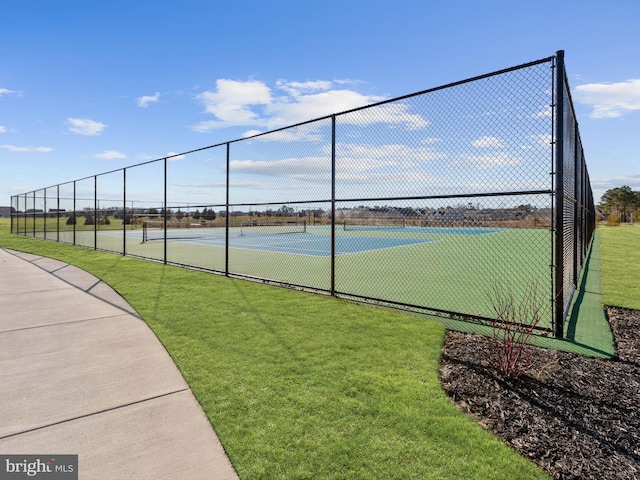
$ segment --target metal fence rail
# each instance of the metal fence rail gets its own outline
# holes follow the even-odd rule
[[[483,321],[493,317],[490,293],[497,284],[521,296],[533,282],[548,296],[548,314],[542,327],[562,338],[566,315],[595,227],[593,198],[566,76],[562,50],[553,57],[303,123],[12,196],[12,232],[85,247],[342,296]]]

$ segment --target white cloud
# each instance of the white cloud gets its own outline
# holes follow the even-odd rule
[[[552,107],[548,105],[540,108],[540,110],[532,115],[532,118],[548,118],[552,117],[553,111]]]
[[[337,149],[337,179],[342,182],[368,183],[408,183],[424,181],[427,176],[420,172],[421,166],[426,162],[445,157],[442,153],[436,152],[427,147],[413,147],[401,144],[390,144],[378,146],[351,144],[338,144]],[[326,155],[288,158],[272,161],[236,160],[230,161],[230,168],[234,175],[238,174],[293,178],[300,181],[313,182],[328,182],[331,174],[331,157],[327,147]]]
[[[248,130],[243,133],[243,138],[246,138],[264,133],[264,131],[262,130]]]
[[[99,135],[108,125],[88,119],[84,119],[69,117],[68,120],[69,127],[69,131],[77,134],[90,136],[95,135]]]
[[[0,88],[0,96],[16,93],[15,91],[4,88]]]
[[[329,90],[332,86],[332,82],[319,80],[318,81],[296,82],[291,82],[284,80],[278,80],[276,83],[277,87],[292,95],[290,96],[296,97],[300,96],[304,92],[319,91],[324,91]]]
[[[7,132],[7,128],[4,126],[0,125],[0,134],[5,133]]]
[[[546,148],[550,148],[552,143],[553,139],[552,135],[548,134],[532,134],[527,136],[531,143],[522,144],[520,148],[524,150],[529,150],[533,148],[539,148],[541,147]]]
[[[517,165],[522,162],[522,158],[512,156],[505,152],[489,155],[464,155],[461,161],[452,164],[453,167],[464,168],[473,168],[483,170],[495,167],[510,166]]]
[[[341,85],[359,85],[365,83],[364,81],[355,79],[335,79],[334,78],[333,83]]]
[[[424,172],[415,172],[409,173],[405,171],[395,172],[369,172],[365,171],[359,172],[355,172],[346,169],[337,173],[336,177],[339,182],[348,185],[338,185],[344,189],[351,189],[354,184],[364,185],[366,189],[368,185],[383,185],[387,187],[390,185],[396,185],[405,190],[410,185],[421,187],[415,191],[416,195],[427,184],[432,184],[437,178],[429,175]]]
[[[640,79],[632,79],[625,82],[611,83],[597,83],[581,85],[576,87],[574,96],[577,102],[594,107],[589,117],[596,118],[616,118],[633,111],[640,110]]]
[[[124,154],[120,152],[113,150],[106,150],[99,154],[94,154],[93,157],[95,158],[108,160],[113,159],[119,159],[126,158],[128,157]]]
[[[250,107],[269,104],[271,100],[271,91],[264,83],[253,80],[243,82],[224,79],[220,79],[216,81],[217,92],[205,91],[196,98],[205,105],[205,111],[216,116],[219,120],[214,123],[206,121],[207,129],[225,126],[264,125],[257,112],[252,111]]]
[[[354,109],[385,100],[385,97],[362,94],[353,90],[335,88],[333,84],[340,82],[321,81],[294,82],[283,80],[277,81],[274,90],[258,80],[240,81],[221,79],[216,82],[216,91],[205,91],[195,98],[205,106],[205,112],[215,115],[216,119],[203,121],[190,127],[194,130],[203,132],[223,127],[236,126],[258,127],[267,130],[271,130]],[[339,118],[342,122],[361,125],[379,123],[401,125],[409,129],[419,129],[429,124],[421,115],[410,113],[408,105],[399,102],[382,105],[365,115],[356,111]],[[256,134],[258,130],[252,129],[244,135]],[[342,83],[354,83],[346,80]]]
[[[358,144],[337,144],[337,154],[340,164],[349,166],[349,168],[356,168],[360,165],[366,168],[395,167],[415,167],[417,162],[426,162],[442,158],[446,155],[436,151],[428,147],[415,147],[405,144],[388,144],[377,146]]]
[[[153,96],[143,96],[138,98],[137,104],[139,107],[146,108],[150,103],[154,103],[158,102],[160,97],[160,93],[156,92]]]
[[[210,188],[226,188],[226,182],[174,182],[170,185],[181,187],[203,188],[209,189]]]
[[[0,148],[6,149],[12,152],[32,152],[47,153],[53,151],[53,148],[49,147],[21,147],[10,145],[0,145]]]
[[[172,161],[181,160],[185,158],[187,156],[183,154],[179,154],[179,152],[175,152],[171,151],[172,152],[168,152],[166,156],[171,158],[168,158],[168,160]]]
[[[382,99],[375,97],[368,97],[357,92],[349,90],[330,90],[324,92],[301,95],[291,98],[280,98],[266,109],[270,117],[269,125],[272,129],[283,125],[297,123],[366,105]]]
[[[410,113],[408,104],[393,102],[373,107],[365,113],[358,111],[341,115],[339,121],[348,123],[354,125],[368,125],[380,123],[386,123],[392,125],[401,125],[410,130],[417,130],[427,126],[431,123],[420,115]],[[371,97],[371,99],[377,101],[383,100],[379,97]],[[344,110],[358,107],[354,105],[353,107],[345,108]]]
[[[295,128],[292,128],[268,133],[268,135],[257,137],[256,140],[289,142],[298,141],[304,141],[315,142],[322,141],[323,137],[318,131],[317,125],[309,124]],[[243,133],[243,138],[246,138],[265,133],[265,131],[255,130],[249,130]]]
[[[226,187],[226,182],[178,182],[170,184],[180,189],[181,193],[189,195],[217,195],[224,194]],[[258,190],[264,190],[272,192],[284,189],[290,189],[292,185],[286,185],[281,182],[247,181],[239,181],[231,180],[230,185],[231,189],[235,191],[240,189],[247,190],[254,192]]]
[[[640,175],[632,175],[630,176],[622,176],[610,178],[599,178],[591,179],[591,184],[593,189],[597,189],[606,190],[619,187],[623,185],[630,186],[633,190],[640,188]]]
[[[323,178],[330,178],[331,166],[329,157],[319,156],[314,157],[296,158],[289,158],[273,161],[236,160],[230,161],[230,170],[235,174],[266,175],[276,177],[289,177],[298,179],[311,180]]]
[[[472,145],[477,148],[501,148],[505,146],[503,141],[497,137],[489,136],[482,136],[472,142]]]
[[[196,124],[190,126],[191,129],[197,132],[207,132],[215,129],[224,127],[228,125],[221,121],[213,120],[203,121]]]

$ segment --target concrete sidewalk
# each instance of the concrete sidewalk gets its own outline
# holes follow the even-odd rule
[[[204,413],[170,357],[147,325],[116,292],[96,278],[77,268],[55,260],[0,248],[0,454],[79,454],[79,479],[127,480],[132,479],[234,479],[238,478]]]

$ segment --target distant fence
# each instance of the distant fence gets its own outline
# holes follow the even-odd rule
[[[490,292],[497,285],[508,286],[518,299],[533,281],[548,298],[548,315],[542,328],[562,338],[564,324],[595,226],[593,198],[564,67],[562,50],[553,57],[295,125],[12,196],[12,233],[20,234],[281,285],[470,320],[489,321],[493,314]]]

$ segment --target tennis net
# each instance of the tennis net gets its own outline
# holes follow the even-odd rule
[[[392,229],[405,228],[406,226],[405,218],[352,218],[343,222],[343,231],[372,231]]]
[[[173,222],[155,221],[144,221],[143,226],[143,243],[155,240],[184,240],[225,238],[227,234],[227,224],[223,222]],[[302,233],[307,233],[307,225],[305,220],[297,221],[258,221],[254,220],[243,222],[229,222],[229,236],[260,236]]]

